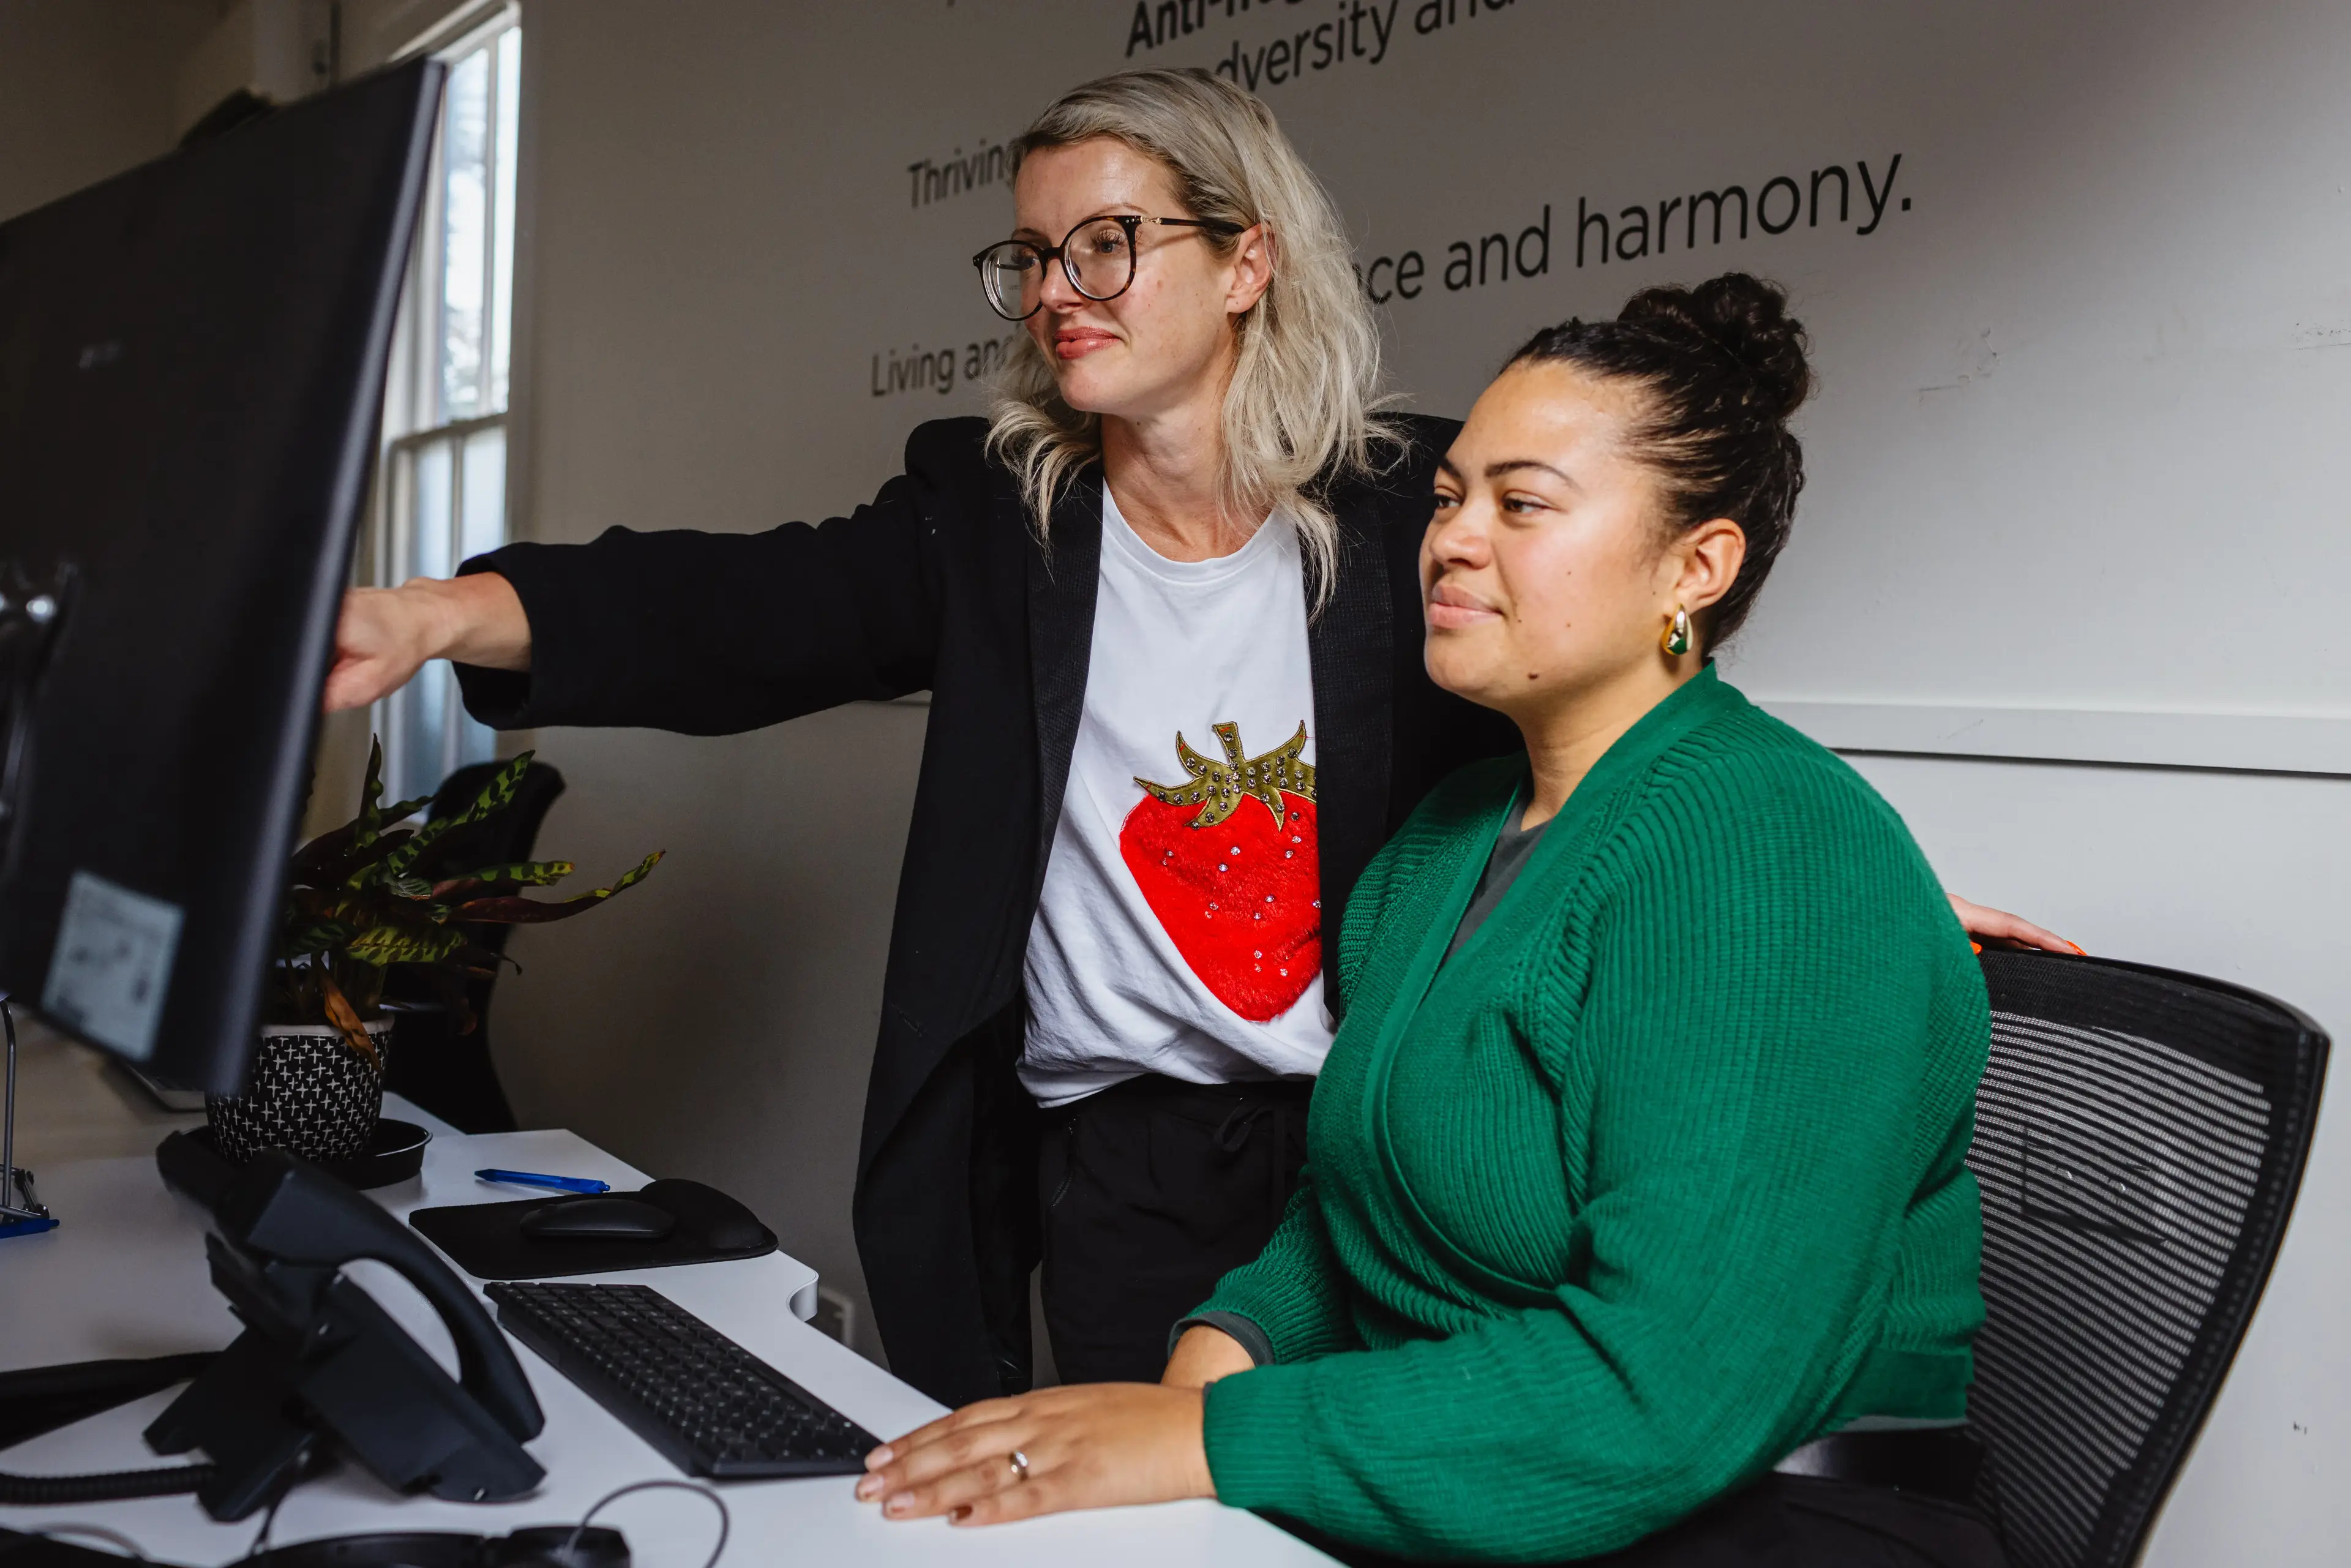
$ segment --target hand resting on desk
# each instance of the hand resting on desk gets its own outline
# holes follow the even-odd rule
[[[1196,1326],[1184,1333],[1157,1389],[1143,1385],[1090,1385],[976,1404],[872,1451],[856,1493],[863,1500],[880,1500],[888,1518],[911,1519],[946,1513],[955,1524],[991,1523],[1062,1511],[1216,1496],[1204,1452],[1202,1387],[1220,1377],[1252,1368],[1252,1357],[1234,1338],[1214,1328]],[[1011,1459],[1018,1451],[1029,1463],[1025,1478]]]
[[[990,1524],[1065,1511],[1215,1497],[1203,1439],[1204,1398],[1199,1389],[1134,1384],[1096,1384],[1061,1387],[975,1404],[872,1451],[856,1496],[881,1503],[886,1518],[904,1521],[946,1514],[954,1525]]]

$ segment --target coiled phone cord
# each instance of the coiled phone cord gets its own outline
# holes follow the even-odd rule
[[[147,1469],[80,1475],[29,1476],[0,1472],[0,1506],[21,1507],[64,1505],[173,1495],[197,1491],[213,1476],[215,1467],[209,1462]]]

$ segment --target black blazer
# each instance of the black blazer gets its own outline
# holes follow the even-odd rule
[[[632,725],[700,735],[743,731],[840,704],[930,690],[932,705],[888,958],[881,1027],[865,1110],[853,1220],[877,1321],[895,1373],[950,1406],[1029,1385],[1028,1277],[1036,1261],[1035,1109],[1013,1073],[1021,1045],[1023,954],[1060,810],[1086,684],[1101,544],[1101,476],[1091,468],[1054,508],[1049,548],[1040,548],[1008,470],[986,457],[981,419],[924,423],[908,439],[904,472],[849,517],[747,535],[610,530],[588,546],[513,545],[465,565],[508,578],[531,622],[532,669],[525,675],[460,666],[467,707],[494,728]],[[1368,860],[1436,781],[1466,762],[1520,744],[1507,721],[1437,689],[1424,674],[1416,553],[1431,508],[1433,469],[1458,425],[1410,417],[1408,449],[1379,478],[1333,486],[1343,546],[1331,602],[1310,622],[1327,996],[1338,1009],[1336,916]]]

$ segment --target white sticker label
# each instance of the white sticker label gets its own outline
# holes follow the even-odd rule
[[[134,1061],[146,1061],[152,1054],[183,921],[180,906],[120,886],[87,871],[74,873],[65,904],[42,1002],[43,1011],[58,1023]]]

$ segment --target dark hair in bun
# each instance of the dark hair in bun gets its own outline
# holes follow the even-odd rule
[[[1744,565],[1725,596],[1697,617],[1706,647],[1719,646],[1741,625],[1786,538],[1803,479],[1802,447],[1786,424],[1813,388],[1803,328],[1787,314],[1788,298],[1780,287],[1743,273],[1728,273],[1690,287],[1656,287],[1635,293],[1614,321],[1572,320],[1537,333],[1509,363],[1561,362],[1596,376],[1633,382],[1646,393],[1646,411],[1631,434],[1634,450],[1662,476],[1677,531],[1719,516],[1740,523],[1748,541]]]

